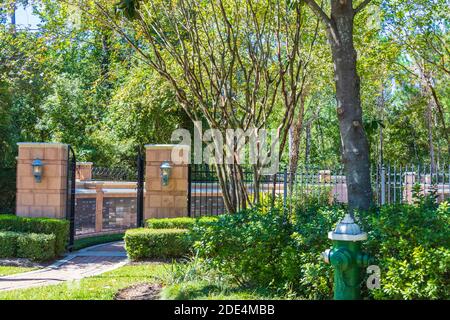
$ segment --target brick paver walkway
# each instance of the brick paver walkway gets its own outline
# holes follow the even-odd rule
[[[91,247],[72,253],[60,260],[45,268],[29,272],[8,276],[0,277],[0,291],[19,289],[60,283],[66,281],[73,280],[77,280],[85,277],[97,275],[124,265],[127,261],[126,253],[123,246],[123,242],[116,242],[114,243],[104,244]]]

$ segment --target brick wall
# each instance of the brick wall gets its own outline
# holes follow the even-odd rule
[[[18,143],[19,149],[17,160],[17,185],[16,212],[17,216],[38,217],[65,218],[67,190],[67,167],[68,145],[57,143]],[[41,182],[36,182],[32,170],[32,161],[39,158],[43,163],[43,170]]]

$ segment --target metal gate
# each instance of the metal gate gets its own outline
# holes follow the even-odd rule
[[[81,174],[72,148],[69,145],[67,181],[68,198],[67,203],[67,218],[70,222],[70,228],[69,249],[71,249],[75,238],[122,232],[128,229],[143,226],[144,174],[144,156],[138,152],[135,168],[130,169],[126,167],[118,168],[93,167],[88,178]]]
[[[68,247],[69,251],[72,251],[74,242],[75,234],[75,207],[76,177],[75,179],[76,171],[76,156],[73,149],[69,144],[68,148],[67,165],[67,186],[66,217],[69,221],[70,225],[69,234],[69,242]]]

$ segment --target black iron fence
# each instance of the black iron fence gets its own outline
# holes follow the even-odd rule
[[[211,166],[202,164],[203,165],[190,165],[189,170],[189,196],[188,207],[190,216],[195,217],[209,215],[218,215],[225,212],[225,205],[223,200],[221,187],[216,172]],[[253,175],[253,171],[247,169],[242,172],[243,178],[242,180],[246,186],[251,201],[257,192],[262,203],[274,196],[279,196],[284,193],[285,185],[288,182],[286,170],[275,175],[260,176],[259,190],[256,190]]]
[[[13,168],[0,168],[0,214],[8,213],[12,214],[15,213],[16,207],[16,168],[12,167]]]
[[[304,166],[299,168],[295,174],[283,169],[275,175],[262,176],[259,185],[259,191],[255,188],[252,170],[243,170],[243,180],[246,185],[250,200],[259,193],[260,203],[266,203],[274,197],[286,206],[294,205],[305,205],[346,204],[348,200],[346,177],[342,167],[327,168],[316,166]],[[377,165],[371,168],[371,181],[373,190],[374,202],[380,205],[398,203],[412,203],[417,195],[435,195],[439,203],[450,198],[450,165],[440,166],[435,168],[425,165],[411,165],[407,166],[395,165]],[[205,165],[191,165],[189,175],[189,208],[191,216],[218,215],[226,212],[218,177],[212,167]]]
[[[137,169],[133,170],[128,168],[114,167],[110,168],[102,167],[92,167],[92,180],[111,181],[136,181],[138,176]]]

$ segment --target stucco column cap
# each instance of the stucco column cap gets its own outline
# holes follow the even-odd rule
[[[17,145],[21,147],[34,147],[32,148],[41,147],[46,147],[44,148],[53,147],[63,147],[67,148],[68,146],[68,144],[53,142],[47,142],[49,143],[41,142],[18,142]]]

